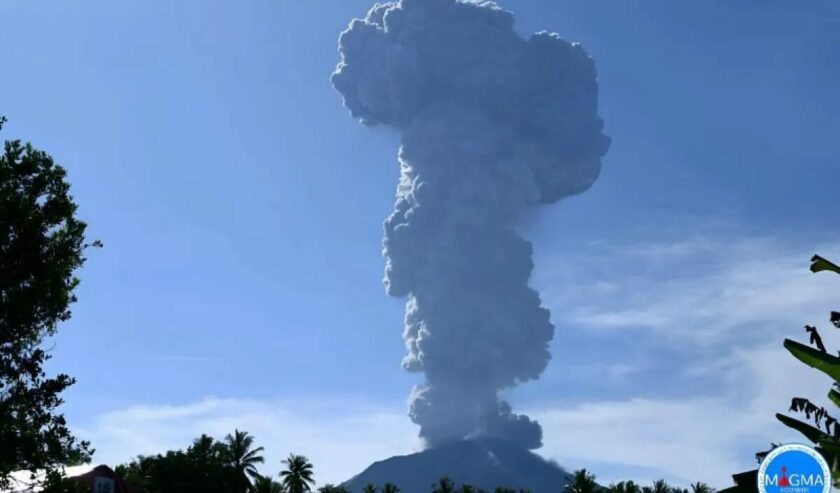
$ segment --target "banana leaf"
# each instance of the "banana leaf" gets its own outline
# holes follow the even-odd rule
[[[777,413],[776,418],[787,426],[800,432],[813,443],[818,444],[823,440],[829,441],[833,438],[819,429],[808,424],[793,418]]]
[[[832,437],[830,438],[820,439],[818,450],[821,454],[831,466],[831,475],[834,486],[837,487],[840,482],[840,441]]]
[[[839,407],[840,407],[840,392],[834,389],[831,389],[828,395],[829,399],[833,402]]]
[[[819,447],[825,451],[832,455],[836,455],[840,454],[840,442],[835,438],[831,437],[821,438],[819,442]]]
[[[840,274],[840,266],[833,263],[818,255],[814,255],[811,260],[812,263],[810,267],[810,270],[815,273],[823,271],[831,271]]]
[[[790,351],[796,358],[808,365],[825,373],[836,381],[840,382],[840,358],[791,340],[787,338],[784,342],[784,347]]]

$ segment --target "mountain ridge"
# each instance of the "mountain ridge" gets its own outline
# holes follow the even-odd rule
[[[477,488],[491,492],[498,487],[528,490],[532,493],[558,493],[563,491],[571,475],[558,465],[534,453],[501,440],[489,438],[476,438],[451,443],[412,454],[397,456],[374,462],[363,471],[341,484],[352,493],[360,493],[366,484],[371,483],[379,487],[388,482],[396,484],[402,493],[428,493],[440,478],[447,476],[457,485],[468,483]]]

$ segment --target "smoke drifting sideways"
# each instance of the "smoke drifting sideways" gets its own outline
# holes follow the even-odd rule
[[[514,31],[514,16],[491,2],[458,0],[402,0],[373,6],[366,18],[353,20],[338,42],[342,58],[331,80],[352,115],[366,125],[389,125],[403,132],[399,154],[400,174],[394,211],[384,223],[385,288],[390,295],[407,299],[404,338],[408,352],[402,363],[406,370],[424,373],[424,383],[415,387],[410,397],[410,418],[420,426],[420,436],[428,447],[479,435],[500,438],[529,450],[541,447],[542,427],[526,416],[515,414],[497,393],[525,381],[538,379],[550,360],[548,347],[555,330],[537,292],[528,283],[533,267],[531,244],[516,233],[515,226],[533,207],[587,191],[596,180],[610,141],[597,114],[598,89],[594,63],[579,45],[568,43],[555,34],[540,32],[525,40]]]

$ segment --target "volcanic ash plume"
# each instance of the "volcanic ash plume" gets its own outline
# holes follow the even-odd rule
[[[514,16],[491,3],[456,0],[405,0],[374,6],[364,20],[354,20],[339,39],[342,58],[331,80],[353,116],[367,125],[385,124],[401,129],[400,172],[395,209],[384,225],[385,285],[389,295],[407,298],[404,337],[408,353],[402,367],[425,375],[425,382],[412,390],[409,413],[429,447],[477,435],[499,437],[530,450],[541,446],[542,432],[538,423],[516,413],[496,396],[499,391],[541,376],[550,358],[548,347],[554,332],[549,313],[528,283],[533,266],[531,244],[516,234],[515,225],[532,207],[586,191],[598,177],[601,159],[610,144],[597,113],[597,85],[594,64],[581,47],[549,33],[534,34],[527,41],[513,31]]]

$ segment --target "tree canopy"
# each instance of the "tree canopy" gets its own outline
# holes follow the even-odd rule
[[[122,477],[135,489],[135,493],[187,493],[191,492],[224,493],[247,491],[251,486],[243,487],[242,474],[231,460],[231,451],[226,443],[217,441],[205,434],[198,438],[185,450],[176,450],[152,456],[141,456],[129,463],[116,467],[115,472]]]
[[[313,467],[312,463],[305,457],[300,455],[290,454],[288,458],[281,461],[286,465],[286,469],[280,473],[284,487],[287,493],[302,493],[309,492],[314,484]]]
[[[71,434],[64,417],[57,410],[62,403],[61,393],[76,381],[64,373],[49,378],[42,367],[51,355],[41,346],[45,339],[55,334],[59,323],[71,318],[70,305],[76,301],[74,290],[80,282],[73,274],[84,264],[86,224],[76,217],[77,206],[71,197],[65,169],[55,163],[50,155],[18,140],[6,140],[0,160],[0,445],[0,487],[6,486],[11,472],[20,469],[53,471],[61,466],[87,461],[91,451],[88,443],[79,441]],[[0,116],[0,130],[6,120]]]

